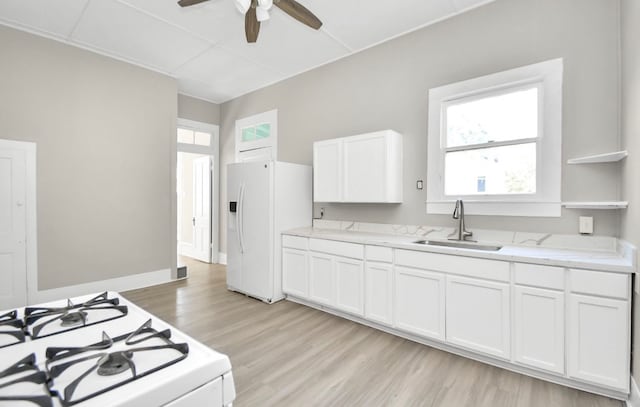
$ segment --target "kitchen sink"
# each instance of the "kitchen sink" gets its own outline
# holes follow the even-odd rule
[[[461,248],[474,250],[487,251],[496,251],[501,250],[502,246],[479,244],[474,242],[462,241],[442,241],[422,240],[418,240],[411,243],[417,244],[448,247]]]

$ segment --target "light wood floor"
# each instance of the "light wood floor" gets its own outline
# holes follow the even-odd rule
[[[125,297],[199,340],[230,357],[237,391],[235,406],[360,406],[543,407],[623,407],[622,402],[549,383],[457,356],[400,338],[300,305],[285,301],[269,305],[226,290],[225,267],[186,260],[190,272],[187,280],[123,293]]]

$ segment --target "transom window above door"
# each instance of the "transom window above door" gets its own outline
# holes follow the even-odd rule
[[[204,146],[210,146],[211,144],[212,134],[208,132],[199,131],[187,128],[179,127],[177,129],[177,142],[183,144],[190,144]]]

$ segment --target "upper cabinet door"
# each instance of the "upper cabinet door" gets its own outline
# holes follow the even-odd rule
[[[340,202],[343,200],[342,193],[342,143],[340,139],[335,139],[314,143],[313,185],[314,195],[314,202]]]
[[[320,202],[402,203],[402,136],[397,132],[390,130],[378,132],[343,138],[328,140],[314,143],[314,202]]]
[[[344,158],[344,200],[348,202],[382,202],[386,201],[387,168],[389,164],[387,154],[387,139],[383,133],[377,133],[376,135],[370,136],[349,137],[344,140],[343,150]]]

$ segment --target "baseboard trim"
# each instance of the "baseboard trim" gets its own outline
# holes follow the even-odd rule
[[[173,281],[170,268],[161,270],[143,273],[122,277],[63,287],[35,292],[29,294],[28,302],[30,305],[35,304],[94,293],[109,291],[117,291],[117,292],[148,287]]]
[[[631,392],[630,397],[626,402],[626,406],[629,407],[640,407],[640,391],[636,382],[634,378],[632,376],[631,381]]]
[[[227,265],[227,254],[225,253],[220,252],[218,258],[218,263],[223,265]]]

